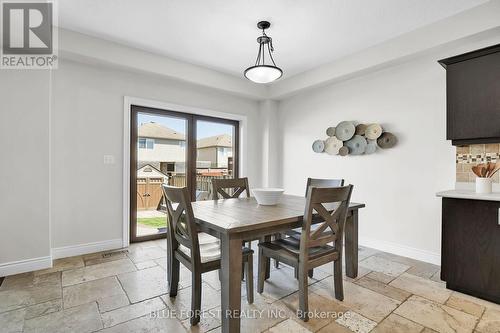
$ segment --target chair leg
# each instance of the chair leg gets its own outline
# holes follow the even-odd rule
[[[191,300],[191,313],[192,317],[190,318],[190,322],[192,326],[197,325],[200,320],[201,303],[202,285],[202,281],[201,274],[192,272],[192,282],[191,291],[192,295]]]
[[[298,314],[301,319],[306,322],[309,320],[308,311],[308,281],[307,272],[303,266],[299,263],[298,275],[299,273],[299,310]]]
[[[274,260],[275,268],[278,269],[279,267],[279,260],[274,259],[276,260]],[[279,234],[275,234],[275,240],[277,239],[281,239],[281,234],[277,233]]]
[[[167,278],[169,285],[171,284],[172,272],[172,264],[174,256],[173,254],[172,241],[171,242],[169,231],[167,226],[167,273]]]
[[[266,271],[266,266],[267,258],[264,256],[263,251],[260,247],[259,249],[258,262],[258,292],[260,295],[263,291]]]
[[[247,260],[245,264],[246,266],[245,272],[246,274],[246,284],[247,300],[248,304],[253,304],[254,299],[253,278],[253,256],[251,253],[247,258]]]
[[[308,272],[308,276],[309,278],[313,278],[313,269],[310,269]]]
[[[167,281],[169,285],[171,284],[172,272],[172,257],[171,252],[167,250],[167,256],[166,260],[167,262]]]
[[[334,280],[335,298],[338,300],[343,301],[344,298],[343,285],[342,261],[340,256],[340,258],[334,262]]]
[[[180,270],[180,262],[173,256],[172,255],[171,260],[169,275],[168,279],[170,284],[169,285],[169,296],[172,297],[176,297],[178,289],[179,278]]]

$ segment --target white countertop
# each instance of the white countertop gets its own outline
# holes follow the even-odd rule
[[[439,197],[453,198],[464,199],[481,200],[492,201],[500,201],[500,192],[493,192],[489,194],[479,194],[472,190],[460,189],[456,189],[458,190],[454,190],[442,191],[435,194]]]

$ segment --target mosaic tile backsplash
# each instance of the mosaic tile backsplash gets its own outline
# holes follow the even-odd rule
[[[461,146],[456,148],[456,182],[475,182],[476,177],[470,168],[473,166],[482,163],[500,161],[500,144],[476,144],[478,145]],[[500,172],[499,172],[493,176],[493,183],[500,183]]]

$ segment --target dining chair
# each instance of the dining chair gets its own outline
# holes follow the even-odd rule
[[[305,195],[307,198],[307,193],[309,189],[310,186],[317,187],[342,187],[344,184],[344,179],[323,179],[313,178],[309,178],[307,179]]]
[[[291,266],[298,270],[299,290],[299,316],[303,321],[308,321],[308,270],[334,261],[334,280],[335,298],[342,301],[344,297],[343,292],[342,262],[343,248],[343,233],[353,185],[339,187],[327,188],[310,186],[307,191],[306,205],[300,239],[293,237],[287,237],[267,242],[259,242],[258,292],[262,294],[264,287],[266,264],[267,258],[272,258]],[[317,228],[311,229],[312,221],[317,221],[314,216],[320,216],[322,221],[317,223]]]
[[[202,274],[208,272],[221,269],[221,252],[219,239],[208,234],[198,231],[193,212],[189,193],[186,187],[174,187],[163,184],[162,189],[166,199],[167,213],[167,218],[168,263],[167,268],[169,287],[169,297],[176,297],[178,289],[180,262],[192,272],[191,303],[191,316],[190,321],[191,325],[196,325],[200,320],[202,285]],[[246,282],[247,300],[249,304],[253,304],[253,249],[243,247],[242,252]]]
[[[247,198],[250,197],[250,192],[248,182],[248,178],[244,177],[245,178],[223,179],[212,179],[212,199],[217,200],[221,198],[224,199],[239,198],[242,193],[245,192]],[[251,249],[251,241],[247,241],[247,246]]]
[[[344,179],[327,179],[309,178],[307,179],[305,195],[307,198],[307,193],[310,186],[319,187],[340,187],[344,185]],[[284,232],[285,235],[289,236],[294,237],[300,240],[301,229],[300,228],[294,229]],[[313,268],[309,272],[309,277],[313,278]],[[275,261],[275,267],[278,268],[279,266],[279,261]],[[295,272],[296,277],[298,277],[297,271]]]
[[[224,199],[237,198],[245,191],[246,197],[250,197],[250,194],[248,182],[248,178],[244,178],[224,179],[212,179],[212,199],[216,200],[220,198]]]

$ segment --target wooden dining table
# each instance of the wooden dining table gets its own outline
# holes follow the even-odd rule
[[[272,206],[259,205],[253,197],[216,200],[198,201],[192,203],[194,215],[200,230],[221,239],[221,316],[223,333],[240,333],[241,301],[242,251],[242,242],[257,239],[266,241],[271,239],[271,235],[295,228],[301,227],[306,201],[305,197],[290,195],[283,195],[279,204]],[[358,263],[358,210],[366,205],[358,203],[350,203],[345,229],[345,244],[346,276],[353,278],[357,277]],[[268,260],[266,271],[266,278],[269,277],[270,264]]]

